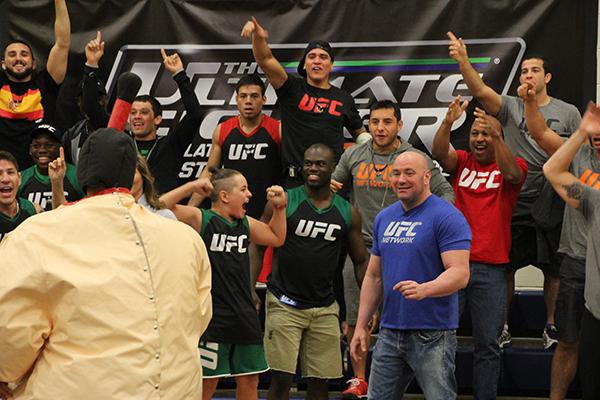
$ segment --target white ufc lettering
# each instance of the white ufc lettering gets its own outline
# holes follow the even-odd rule
[[[249,158],[253,158],[258,160],[266,158],[266,150],[268,146],[266,143],[260,143],[258,144],[232,144],[229,148],[228,158],[231,160],[245,160]]]
[[[211,251],[224,252],[232,252],[233,248],[237,247],[239,253],[245,253],[247,249],[244,242],[248,235],[232,236],[225,234],[221,234],[215,233],[212,237],[210,248]]]
[[[334,231],[341,230],[341,226],[336,224],[328,224],[324,222],[301,219],[298,224],[294,233],[298,236],[316,238],[320,233],[324,233],[323,238],[329,241],[335,241],[336,239],[333,235]]]
[[[495,180],[496,176],[500,175],[500,171],[496,170],[491,172],[482,172],[472,171],[466,168],[465,168],[460,175],[458,185],[462,187],[469,187],[474,190],[478,189],[480,185],[485,183],[485,187],[488,189],[492,189],[500,187],[500,183]]]

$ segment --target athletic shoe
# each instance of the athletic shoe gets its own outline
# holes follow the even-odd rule
[[[511,335],[508,330],[508,325],[505,324],[502,332],[498,339],[498,344],[500,348],[504,348],[510,346],[512,338]]]
[[[348,387],[342,393],[342,399],[367,399],[368,384],[363,378],[354,377],[347,381]]]
[[[547,324],[544,329],[542,337],[543,341],[543,347],[544,349],[548,349],[550,348],[558,342],[558,331],[555,325],[551,324]]]

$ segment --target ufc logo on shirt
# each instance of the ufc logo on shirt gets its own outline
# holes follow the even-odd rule
[[[212,238],[210,248],[211,251],[220,252],[232,252],[236,247],[238,253],[245,253],[247,249],[245,245],[245,241],[248,235],[232,236],[224,234],[218,234],[214,233]]]
[[[337,108],[343,106],[342,102],[336,100],[332,100],[325,98],[316,98],[305,94],[300,101],[298,105],[298,108],[303,111],[320,114],[326,111],[330,114],[337,117],[342,116],[341,112],[337,111]]]
[[[422,224],[422,222],[396,221],[391,221],[385,230],[381,242],[384,243],[412,243],[413,239],[417,234],[416,228]]]
[[[472,188],[470,189],[477,190],[481,185],[485,185],[485,189],[492,189],[500,187],[500,183],[496,181],[496,177],[502,174],[498,170],[490,172],[483,172],[471,171],[465,167],[462,172],[459,179],[458,186]]]
[[[296,228],[295,233],[297,236],[304,237],[316,238],[319,234],[323,234],[323,239],[330,241],[335,241],[336,239],[332,234],[337,230],[341,230],[341,226],[336,224],[328,224],[323,222],[301,219],[298,224]]]
[[[266,159],[266,150],[269,146],[265,143],[261,143],[257,144],[233,144],[229,147],[228,160],[245,160],[249,158],[253,158],[258,160],[262,159]]]
[[[52,193],[51,191],[49,192],[37,192],[29,193],[27,198],[30,202],[39,204],[43,210],[44,209],[45,209],[49,202],[53,201],[52,200]],[[65,197],[68,197],[69,193],[65,191],[64,194]]]

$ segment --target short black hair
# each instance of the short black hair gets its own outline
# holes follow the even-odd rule
[[[398,104],[390,100],[378,100],[380,101],[376,101],[370,105],[370,113],[371,113],[376,110],[383,109],[393,109],[394,113],[394,115],[400,122],[401,118],[401,112],[399,107]]]
[[[218,201],[219,197],[219,193],[222,189],[228,192],[231,190],[231,178],[237,175],[242,175],[241,172],[234,169],[222,168],[212,168],[208,170],[212,173],[210,180],[213,186],[213,190],[210,196],[211,201],[214,202]]]
[[[139,95],[134,98],[134,102],[148,102],[151,104],[154,115],[155,116],[153,117],[162,116],[162,106],[158,100],[154,97],[149,95]]]
[[[335,163],[335,153],[331,146],[321,143],[315,143],[307,148],[304,153],[303,157],[308,152],[312,150],[320,150],[318,149],[324,150],[324,151],[329,153],[330,160],[334,165]]]
[[[236,86],[236,93],[239,93],[239,89],[243,86],[254,85],[259,86],[261,90],[261,95],[263,96],[265,95],[266,87],[263,81],[258,74],[246,74],[240,78]]]
[[[3,59],[6,52],[8,46],[19,43],[25,45],[29,50],[33,61],[34,59],[35,61],[34,54],[32,48],[30,44],[24,40],[20,39],[17,39],[10,42],[5,45],[4,50],[2,55]]]
[[[538,59],[542,61],[542,66],[544,70],[544,74],[551,73],[552,73],[552,69],[550,64],[546,58],[545,57],[538,54],[535,54],[531,53],[533,54],[528,54],[522,59],[521,66],[524,61],[534,59]]]
[[[5,160],[12,163],[15,167],[17,171],[19,170],[18,163],[16,159],[10,152],[2,150],[0,150],[0,160]]]

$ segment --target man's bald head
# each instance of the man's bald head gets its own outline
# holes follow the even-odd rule
[[[431,175],[428,159],[422,153],[414,151],[407,151],[400,154],[394,162],[392,170],[392,184],[397,196],[402,202],[406,210],[413,208],[422,202],[431,194],[429,186]]]

